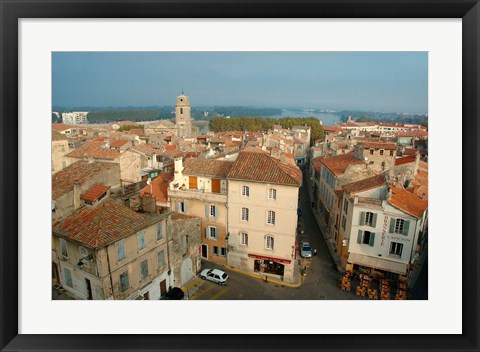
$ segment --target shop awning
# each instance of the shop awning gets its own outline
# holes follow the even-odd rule
[[[407,264],[392,261],[379,258],[372,257],[360,254],[354,253],[350,253],[348,258],[348,262],[376,269],[378,269],[405,275],[407,271]]]
[[[248,254],[248,257],[252,258],[265,260],[270,261],[279,262],[277,263],[290,264],[291,262],[291,260],[270,257],[253,254]]]

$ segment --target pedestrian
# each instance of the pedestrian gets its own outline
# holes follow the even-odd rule
[[[313,256],[316,256],[317,254],[317,249],[314,249],[313,252]]]

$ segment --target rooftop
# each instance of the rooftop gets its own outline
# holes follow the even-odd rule
[[[407,156],[395,159],[395,166],[399,166],[402,165],[409,163],[414,163],[416,160],[416,155],[409,155]]]
[[[195,175],[214,176],[221,177],[225,178],[230,170],[233,164],[232,162],[212,159],[194,158],[188,158],[183,163],[184,167],[183,174],[190,175]]]
[[[95,201],[112,187],[101,184],[96,184],[93,186],[83,194],[81,195],[81,199],[92,202]]]
[[[103,147],[106,145],[102,142],[94,141],[90,141],[77,149],[68,154],[67,153],[67,157],[75,158],[79,158],[90,157],[96,159],[115,159],[120,156],[120,151],[118,150]]]
[[[401,188],[391,187],[392,194],[388,201],[391,205],[407,213],[416,217],[416,218],[420,218],[423,213],[428,205],[428,201],[420,198],[416,195],[406,190]]]
[[[168,202],[168,187],[170,183],[173,179],[173,175],[166,173],[162,173],[152,181],[151,180],[151,184],[144,187],[140,192],[140,196],[153,193],[154,196],[157,202]]]
[[[379,149],[394,150],[396,149],[396,145],[395,143],[381,142],[377,142],[363,141],[358,144],[364,144],[362,145],[366,148],[373,149]]]
[[[139,214],[122,204],[117,203],[112,200],[108,200],[96,207],[84,206],[74,212],[63,220],[58,221],[53,224],[53,232],[61,236],[81,243],[91,248],[98,248],[121,239],[144,229],[150,225],[148,218]]]
[[[353,165],[365,164],[365,162],[361,160],[354,158],[353,152],[350,153],[338,155],[330,158],[326,158],[322,159],[322,162],[334,175],[339,176],[345,173],[348,166]]]
[[[110,147],[113,148],[119,148],[129,143],[129,140],[125,139],[119,139],[110,142]]]
[[[346,192],[350,193],[354,193],[361,192],[379,187],[386,185],[385,174],[381,174],[376,176],[371,177],[358,181],[343,185],[342,187]]]

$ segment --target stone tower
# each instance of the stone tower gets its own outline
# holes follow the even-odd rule
[[[182,95],[178,96],[176,101],[176,105],[175,112],[177,132],[177,136],[187,138],[191,137],[192,132],[191,123],[190,111],[191,109],[190,104],[189,97],[183,94],[182,91]]]

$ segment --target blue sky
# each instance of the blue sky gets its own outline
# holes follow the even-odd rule
[[[192,106],[199,105],[238,105],[249,106],[351,109],[392,112],[427,113],[428,99],[428,53],[424,52],[54,52],[52,56],[52,106],[80,107],[174,105],[176,96],[183,90],[190,96]]]

